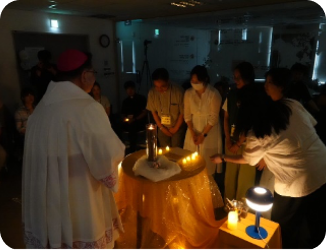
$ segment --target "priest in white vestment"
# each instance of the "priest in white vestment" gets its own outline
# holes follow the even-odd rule
[[[125,147],[112,129],[108,118],[102,106],[88,94],[95,81],[95,72],[92,66],[90,56],[76,50],[67,50],[60,55],[57,64],[60,81],[50,83],[45,94],[28,120],[23,163],[23,179],[22,196],[23,208],[22,215],[26,248],[114,248],[114,242],[119,235],[119,230],[123,230],[113,195],[118,189],[118,165],[123,160]]]

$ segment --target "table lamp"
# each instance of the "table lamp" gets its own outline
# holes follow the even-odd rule
[[[267,189],[262,187],[252,187],[247,190],[246,195],[246,202],[249,207],[256,211],[256,214],[255,225],[248,226],[246,229],[246,233],[251,237],[255,239],[265,239],[268,235],[267,231],[263,228],[259,226],[261,213],[262,212],[268,211],[272,207],[273,203],[273,196],[270,190]]]

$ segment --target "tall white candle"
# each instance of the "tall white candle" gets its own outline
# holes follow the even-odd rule
[[[232,230],[236,230],[237,229],[238,217],[238,213],[235,211],[230,211],[228,214],[228,218],[227,225],[228,229]]]

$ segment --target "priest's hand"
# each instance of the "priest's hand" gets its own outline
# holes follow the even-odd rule
[[[220,154],[216,154],[211,156],[210,155],[210,160],[214,163],[218,164],[223,162],[222,157],[222,155]]]

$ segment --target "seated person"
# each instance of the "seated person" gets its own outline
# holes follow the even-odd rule
[[[21,92],[21,97],[22,103],[23,105],[15,112],[15,116],[16,128],[19,134],[19,137],[17,138],[16,145],[19,157],[18,155],[18,161],[21,161],[22,159],[24,148],[24,143],[27,124],[28,119],[31,114],[33,113],[35,105],[35,95],[33,90],[29,88],[23,88]]]
[[[102,105],[106,112],[109,118],[110,114],[111,105],[107,97],[101,94],[101,88],[98,82],[95,82],[90,93],[91,96],[98,102]]]
[[[127,98],[123,100],[122,107],[122,116],[123,122],[122,128],[125,132],[129,132],[128,133],[130,144],[130,151],[133,152],[136,150],[137,138],[137,132],[145,130],[145,126],[147,122],[147,114],[146,105],[147,101],[144,96],[136,93],[135,87],[135,83],[132,81],[127,81],[124,85],[124,87],[128,96]]]
[[[29,116],[33,113],[34,109],[34,105],[35,97],[33,90],[29,88],[26,88],[21,91],[21,96],[22,104],[23,104],[15,113],[15,118],[17,131],[23,136],[25,135],[27,122]]]

